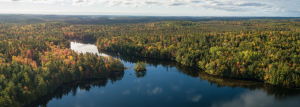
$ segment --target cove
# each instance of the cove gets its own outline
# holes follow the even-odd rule
[[[40,101],[36,101],[32,106],[63,107],[69,106],[76,107],[139,107],[168,106],[173,106],[177,107],[190,106],[217,107],[246,107],[267,106],[278,107],[287,106],[291,107],[300,105],[300,90],[294,89],[290,89],[254,81],[241,80],[231,79],[210,75],[198,69],[181,66],[179,63],[163,60],[148,59],[108,52],[99,52],[97,48],[94,44],[90,43],[85,44],[81,43],[71,42],[71,49],[78,52],[90,52],[99,54],[105,56],[111,56],[120,59],[127,68],[124,73],[101,79],[80,81],[66,85],[57,90],[53,94],[40,99]],[[136,61],[147,61],[147,71],[141,72],[133,71]]]

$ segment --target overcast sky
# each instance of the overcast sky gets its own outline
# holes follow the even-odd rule
[[[10,13],[33,14],[54,14],[77,15],[128,15],[157,16],[281,16],[285,17],[296,16],[300,17],[300,0],[0,0],[0,13],[3,14]]]

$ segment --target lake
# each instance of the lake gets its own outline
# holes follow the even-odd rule
[[[150,107],[163,106],[178,107],[190,106],[213,107],[254,107],[258,106],[265,107],[283,107],[294,107],[300,105],[300,89],[289,89],[276,86],[257,81],[232,79],[224,78],[207,74],[199,69],[181,66],[179,63],[163,60],[147,59],[110,52],[99,52],[97,48],[94,44],[87,44],[71,42],[71,49],[78,52],[89,52],[96,53],[103,56],[111,56],[120,59],[128,69],[127,69],[121,74],[107,78],[86,80],[76,82],[64,85],[58,89],[53,93],[46,96],[35,102],[31,106],[65,107],[67,106],[80,107]],[[137,72],[133,70],[134,66],[137,61],[147,61],[147,71],[141,72]]]

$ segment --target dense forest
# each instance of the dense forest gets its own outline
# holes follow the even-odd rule
[[[300,71],[300,65],[299,67],[300,58],[299,54],[300,50],[300,23],[298,19],[282,19],[278,20],[256,19],[245,21],[208,21],[198,22],[176,21],[170,21],[141,24],[106,26],[98,30],[98,34],[97,46],[102,50],[113,51],[126,54],[149,58],[175,60],[185,66],[200,67],[210,74],[233,78],[241,78],[254,79],[277,85],[280,85],[290,87],[299,87]]]
[[[10,21],[6,22],[9,18],[0,19],[0,107],[13,106],[24,106],[29,104],[41,97],[50,93],[63,84],[72,81],[93,78],[103,78],[107,76],[124,70],[124,65],[117,59],[102,57],[96,54],[86,53],[77,53],[69,49],[70,44],[68,39],[76,39],[84,41],[96,41],[97,47],[101,50],[117,52],[123,54],[131,55],[148,58],[172,60],[177,62],[184,66],[190,66],[204,69],[209,74],[232,78],[253,79],[263,81],[271,84],[289,87],[300,87],[300,19],[290,18],[283,19],[278,18],[268,19],[264,18],[219,20],[218,18],[189,18],[190,21],[176,21],[167,20],[163,18],[159,18],[154,21],[150,18],[139,18],[141,21],[130,22],[133,18],[127,18],[125,22],[117,18],[111,20],[108,16],[97,18],[76,18],[51,20],[45,19],[18,19],[18,22]],[[146,72],[142,72],[136,77],[143,77]],[[101,24],[102,21],[110,21],[106,23]],[[117,19],[119,23],[112,23]]]
[[[70,45],[69,41],[64,37],[62,28],[69,26],[68,24],[60,23],[50,23],[28,24],[2,23],[0,25],[0,107],[17,107],[27,105],[39,98],[52,92],[57,88],[65,83],[77,80],[96,78],[103,78],[107,76],[124,70],[123,64],[117,59],[105,57],[101,57],[96,54],[86,53],[77,53],[69,49]]]

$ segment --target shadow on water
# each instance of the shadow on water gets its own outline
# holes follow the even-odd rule
[[[76,96],[76,94],[78,90],[78,88],[81,90],[90,91],[91,88],[99,87],[97,88],[105,87],[108,82],[115,83],[113,82],[120,81],[124,76],[124,72],[114,72],[116,73],[112,74],[106,78],[94,79],[89,79],[67,83],[56,89],[53,93],[49,93],[48,95],[42,97],[38,100],[34,102],[29,105],[25,106],[28,107],[47,107],[48,102],[55,98],[58,99],[63,99],[61,98],[65,95],[72,94],[72,96]]]
[[[196,68],[189,67],[183,66],[179,63],[173,61],[163,60],[151,59],[136,57],[128,55],[120,54],[113,52],[101,51],[101,53],[103,53],[113,57],[121,60],[124,62],[135,63],[138,61],[146,61],[148,65],[156,67],[159,65],[163,66],[166,70],[170,69],[174,67],[178,69],[183,73],[189,76],[193,77],[198,78],[202,81],[207,81],[212,85],[216,84],[218,88],[226,87],[237,88],[239,87],[251,90],[262,90],[268,94],[269,95],[274,95],[276,99],[281,99],[299,96],[300,94],[300,90],[298,89],[287,88],[279,86],[264,83],[260,81],[249,80],[233,79],[216,76],[209,74],[200,69]],[[137,77],[143,77],[145,76],[147,71],[142,75],[137,73]]]

